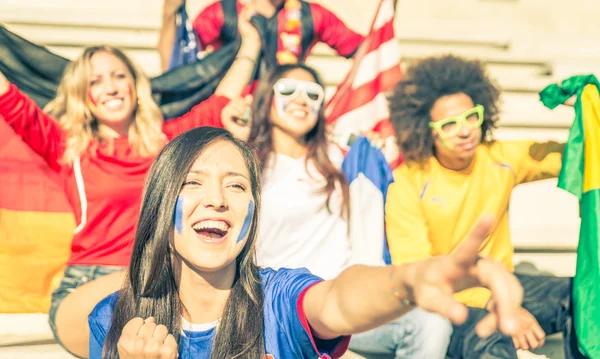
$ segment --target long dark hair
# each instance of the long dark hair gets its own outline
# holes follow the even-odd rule
[[[281,78],[294,69],[302,69],[309,73],[319,85],[323,86],[318,74],[314,69],[303,64],[302,63],[279,65],[271,69],[262,79],[254,94],[254,99],[252,107],[252,127],[248,142],[255,148],[261,165],[264,171],[267,162],[273,153],[272,126],[270,119],[271,108],[274,95],[273,85]],[[321,175],[326,179],[326,183],[322,190],[328,196],[325,204],[331,213],[329,205],[331,197],[338,185],[342,191],[342,215],[347,216],[349,212],[349,190],[347,180],[342,172],[333,165],[329,157],[325,125],[324,104],[319,110],[317,123],[314,128],[307,133],[305,137],[307,148],[306,164],[312,161]]]
[[[182,329],[181,320],[183,307],[179,294],[172,261],[172,250],[169,245],[169,238],[173,230],[173,216],[177,197],[191,167],[201,152],[217,141],[228,141],[234,144],[243,156],[250,174],[251,189],[256,205],[251,227],[246,245],[236,259],[237,266],[235,280],[217,331],[211,354],[211,359],[222,359],[241,358],[262,359],[264,352],[263,329],[263,294],[255,258],[254,243],[256,239],[260,209],[260,173],[256,157],[246,144],[233,138],[226,130],[208,127],[201,127],[189,131],[177,137],[165,146],[150,169],[144,191],[140,217],[126,283],[120,292],[113,312],[111,326],[105,342],[103,358],[118,358],[117,342],[126,323],[134,317],[156,317],[156,323],[165,325],[179,342]]]

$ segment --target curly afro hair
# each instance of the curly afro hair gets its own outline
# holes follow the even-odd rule
[[[499,115],[499,98],[500,92],[495,83],[488,75],[482,63],[478,61],[471,61],[451,55],[424,59],[409,68],[404,77],[395,87],[390,102],[390,119],[395,130],[398,143],[407,161],[424,163],[433,155],[433,137],[429,124],[431,120],[430,112],[434,104],[439,98],[449,95],[460,93],[464,93],[470,97],[474,103],[483,105],[485,109],[482,127],[482,142],[492,141],[492,132],[496,125]]]

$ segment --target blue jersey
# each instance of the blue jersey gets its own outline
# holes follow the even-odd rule
[[[313,337],[307,320],[303,310],[302,302],[306,289],[322,280],[305,269],[289,269],[285,268],[276,271],[272,269],[261,269],[260,273],[264,297],[264,344],[268,359],[281,359],[298,358],[313,359],[318,357],[323,358],[338,358],[343,355],[349,344],[349,337],[343,337],[333,340],[323,341]],[[113,308],[116,303],[118,292],[112,294],[98,303],[88,318],[90,329],[90,359],[100,359],[105,338],[110,326]],[[211,350],[216,330],[212,328],[204,331],[192,331],[184,330],[179,343],[179,359],[210,359]]]

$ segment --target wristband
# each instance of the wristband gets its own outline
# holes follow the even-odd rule
[[[255,62],[257,61],[249,56],[245,56],[241,55],[243,56],[238,56],[234,59],[237,60],[245,60],[249,61],[253,63],[257,63]]]
[[[390,267],[390,276],[389,276],[391,291],[395,298],[399,300],[402,305],[407,306],[414,306],[417,305],[405,296],[402,296],[402,295],[399,289],[395,287],[393,280],[393,276],[396,268],[396,266],[392,265]]]

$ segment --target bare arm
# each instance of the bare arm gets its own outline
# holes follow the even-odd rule
[[[371,329],[402,315],[413,308],[413,303],[427,310],[441,314],[455,323],[465,322],[468,313],[465,306],[455,301],[452,296],[454,292],[475,286],[484,286],[492,289],[492,296],[496,304],[491,313],[478,324],[477,329],[479,335],[486,336],[492,333],[497,326],[504,334],[512,334],[516,329],[516,318],[522,299],[522,289],[515,277],[499,264],[488,260],[479,260],[478,249],[493,226],[493,219],[488,217],[481,220],[459,248],[452,255],[436,257],[395,267],[380,267],[354,266],[347,269],[335,279],[319,283],[307,291],[304,303],[306,316],[315,335],[322,339],[330,339]]]
[[[176,29],[176,14],[180,7],[184,5],[184,0],[164,0],[162,22],[162,26],[160,30],[158,44],[157,48],[159,53],[162,71],[167,72],[175,41]]]
[[[239,22],[238,26],[242,40],[241,45],[238,51],[236,58],[215,91],[215,94],[227,97],[233,99],[239,97],[251,79],[255,67],[256,61],[260,53],[261,47],[260,37],[256,29],[249,23],[250,11],[249,6],[246,6],[239,17]]]

